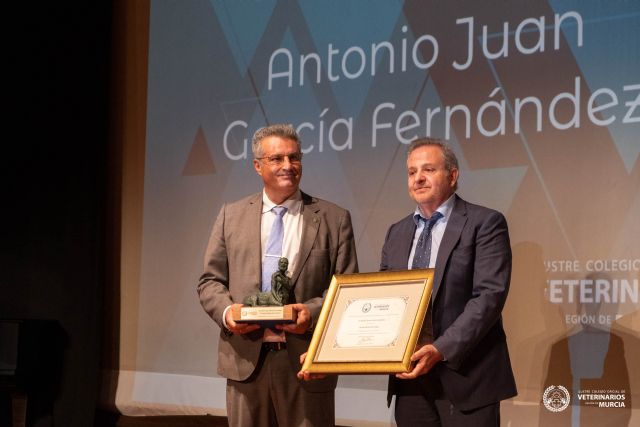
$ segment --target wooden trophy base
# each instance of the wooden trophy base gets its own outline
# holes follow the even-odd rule
[[[292,309],[291,305],[286,305],[284,306],[236,306],[232,307],[232,312],[233,320],[237,323],[246,323],[259,324],[264,327],[268,327],[277,324],[282,324],[295,323],[297,319],[297,312]]]

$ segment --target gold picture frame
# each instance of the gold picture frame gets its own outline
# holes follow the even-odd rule
[[[410,357],[415,351],[433,288],[433,269],[417,269],[413,270],[334,275],[325,299],[302,369],[310,373],[333,374],[391,374],[411,371]]]

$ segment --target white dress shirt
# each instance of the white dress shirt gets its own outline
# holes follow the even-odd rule
[[[263,203],[261,223],[261,249],[262,259],[264,260],[265,250],[275,217],[271,210],[274,206],[282,206],[288,208],[283,217],[284,231],[282,250],[282,255],[288,259],[289,263],[287,272],[289,277],[294,270],[297,263],[297,259],[301,240],[303,222],[302,217],[302,198],[299,189],[293,196],[279,205],[272,202],[263,190]]]

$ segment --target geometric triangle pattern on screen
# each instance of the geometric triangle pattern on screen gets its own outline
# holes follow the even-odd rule
[[[182,176],[210,175],[216,172],[212,157],[210,153],[204,133],[201,126],[199,126],[187,160],[182,172]]]

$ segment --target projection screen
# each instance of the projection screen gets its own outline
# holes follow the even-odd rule
[[[377,271],[386,228],[415,209],[406,191],[405,151],[410,140],[424,136],[440,137],[452,145],[461,163],[460,195],[467,200],[497,209],[508,218],[514,262],[510,294],[503,314],[519,395],[502,404],[504,425],[601,425],[603,419],[623,424],[638,420],[640,377],[639,295],[640,261],[640,2],[619,0],[479,1],[165,1],[149,2],[145,81],[145,93],[144,136],[135,140],[141,156],[125,169],[136,173],[124,177],[124,193],[133,197],[122,202],[122,265],[138,273],[121,275],[120,359],[116,406],[126,414],[225,414],[225,380],[216,374],[218,328],[200,307],[195,289],[212,223],[221,205],[260,190],[262,182],[252,169],[250,143],[253,132],[265,124],[290,123],[300,131],[304,155],[301,189],[351,210],[361,271]],[[337,423],[345,425],[391,425],[394,416],[386,404],[386,376],[341,376],[337,392]],[[551,412],[544,404],[545,390],[563,385],[572,401],[563,412]]]

